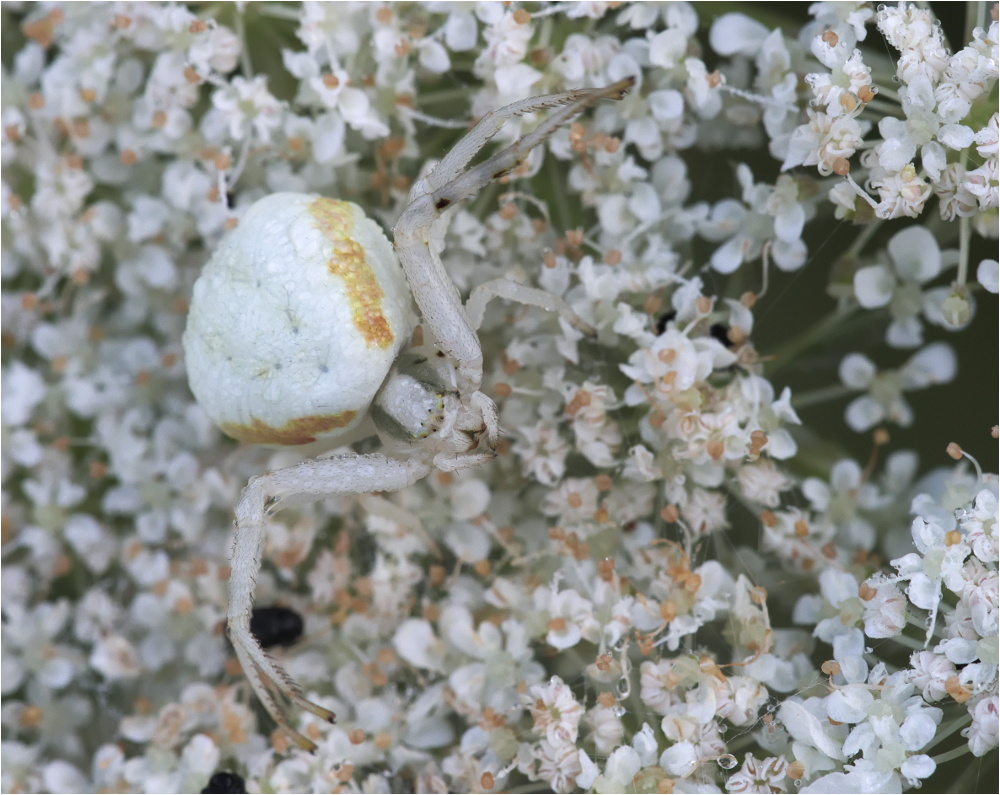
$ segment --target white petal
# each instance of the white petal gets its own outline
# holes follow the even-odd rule
[[[921,147],[921,162],[928,176],[932,181],[937,180],[947,164],[947,156],[944,148],[938,143],[933,141]]]
[[[890,138],[877,147],[879,165],[886,170],[897,174],[906,166],[911,163],[916,153],[916,147],[908,139]]]
[[[774,227],[777,238],[783,241],[792,242],[800,238],[805,221],[805,207],[799,203],[795,204],[785,209],[774,217]]]
[[[449,49],[455,52],[470,50],[475,46],[478,34],[478,23],[471,13],[455,9],[449,9],[449,13],[445,28],[445,42]]]
[[[331,161],[342,152],[345,133],[345,125],[341,114],[334,112],[324,114],[317,119],[312,144],[313,157],[319,163],[326,163]]]
[[[681,118],[684,110],[684,102],[682,94],[678,91],[669,89],[651,92],[648,97],[649,106],[653,117],[659,121],[668,121]]]
[[[919,389],[935,384],[947,383],[953,380],[957,372],[957,358],[953,349],[948,343],[938,342],[927,346],[912,357],[901,370],[903,389]]]
[[[416,667],[442,671],[443,648],[441,641],[435,636],[434,631],[429,622],[423,619],[417,619],[411,618],[404,621],[398,628],[393,637],[393,646],[402,658]]]
[[[837,658],[841,665],[841,674],[849,684],[856,684],[863,683],[866,679],[868,675],[868,666],[864,659],[861,655],[846,657],[838,655]]]
[[[806,244],[801,239],[787,240],[776,238],[773,242],[771,253],[773,262],[781,271],[790,272],[800,269],[805,263],[807,252]]]
[[[994,294],[1000,293],[1000,265],[996,259],[985,259],[979,263],[977,270],[977,279],[986,290]]]
[[[797,444],[794,438],[790,432],[783,428],[768,432],[768,442],[766,447],[769,457],[778,460],[786,460],[794,456],[797,452]]]
[[[426,39],[421,45],[419,49],[419,59],[420,65],[432,72],[438,74],[445,72],[450,68],[450,59],[443,45],[436,41],[431,39]]]
[[[832,773],[825,775],[799,790],[800,793],[828,793],[834,795],[848,793],[865,793],[869,795],[876,795],[882,793],[897,793],[901,791],[900,782],[894,772],[884,773],[855,769],[845,773]]]
[[[923,226],[910,226],[900,231],[891,238],[887,246],[888,252],[894,264],[896,272],[903,279],[924,283],[936,277],[941,272],[942,260],[939,246],[933,234]]]
[[[641,766],[638,753],[631,746],[620,746],[612,752],[605,766],[605,775],[614,781],[631,783]]]
[[[578,758],[581,772],[577,774],[575,782],[577,787],[581,788],[584,791],[589,791],[600,772],[599,768],[595,764],[584,750],[580,750]]]
[[[850,459],[845,459],[836,463],[831,470],[830,475],[830,484],[834,491],[845,492],[856,490],[861,484],[862,478],[862,472],[860,466],[854,461]]]
[[[825,702],[830,718],[842,723],[858,723],[866,718],[868,707],[875,701],[872,695],[865,687],[850,686],[837,689],[827,697]]]
[[[839,366],[839,377],[844,384],[855,389],[866,389],[877,373],[876,365],[867,357],[859,353],[851,353],[844,357]]]
[[[868,396],[861,396],[850,403],[845,411],[845,421],[852,430],[859,432],[865,431],[873,427],[883,420],[885,416],[883,406],[873,398]]]
[[[902,349],[910,349],[918,347],[923,343],[923,326],[918,317],[908,317],[891,323],[886,332],[886,341],[891,347]]]
[[[833,759],[841,760],[844,758],[840,744],[827,734],[818,718],[808,711],[804,705],[796,701],[788,700],[783,703],[778,714],[780,720],[793,738],[805,744],[812,746]]]
[[[42,791],[53,793],[66,793],[81,792],[87,788],[87,779],[79,769],[70,763],[60,760],[47,763],[43,769],[41,778],[44,783]]]
[[[948,660],[957,665],[966,665],[972,662],[978,658],[977,644],[969,639],[955,637],[948,639],[939,644],[934,650],[935,652],[942,653],[946,656]]]
[[[728,274],[732,273],[739,267],[743,260],[742,244],[746,241],[744,237],[741,235],[731,239],[717,249],[713,254],[710,261],[712,268],[722,274]]]
[[[927,610],[936,610],[941,599],[941,590],[939,581],[932,580],[923,574],[914,574],[907,589],[907,594],[914,606]]]
[[[728,13],[720,17],[714,22],[710,31],[710,44],[713,50],[723,56],[733,55],[738,53],[749,56],[755,56],[769,33],[769,29],[755,20],[741,13]]]
[[[900,738],[908,751],[914,751],[924,747],[934,739],[938,723],[928,714],[931,710],[917,710],[905,718],[900,728]]]
[[[809,501],[814,509],[818,511],[824,511],[829,504],[831,495],[830,490],[825,481],[815,478],[809,477],[801,484],[801,490],[803,494]]]
[[[964,149],[972,145],[974,138],[974,133],[972,129],[964,125],[956,124],[948,124],[943,126],[938,130],[937,137],[939,141],[952,149],[959,150]]]
[[[697,763],[697,756],[693,745],[687,741],[682,741],[667,748],[661,755],[659,759],[659,765],[672,775],[677,776],[684,776],[690,773]]]
[[[823,596],[830,604],[836,606],[847,600],[857,596],[858,588],[858,583],[854,575],[848,572],[842,572],[832,568],[826,568],[819,577],[820,589]],[[844,648],[859,654],[863,639],[855,629],[857,636],[852,636],[854,643]],[[846,639],[841,643],[847,643]]]
[[[929,756],[925,754],[919,754],[910,757],[904,762],[900,768],[900,773],[909,780],[924,779],[933,774],[936,769],[936,762]]]
[[[656,763],[657,757],[658,744],[651,728],[647,723],[644,723],[642,729],[633,736],[632,744],[639,756],[640,762],[642,766],[650,766]],[[579,784],[579,777],[576,782]]]

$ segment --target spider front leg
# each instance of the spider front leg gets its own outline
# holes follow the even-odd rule
[[[541,308],[560,315],[571,325],[588,336],[595,336],[597,332],[595,328],[581,318],[576,313],[565,300],[545,290],[534,288],[506,279],[495,279],[474,288],[466,305],[466,312],[474,328],[479,329],[482,323],[486,306],[492,299],[499,298]]]
[[[312,460],[251,479],[236,506],[236,522],[231,561],[230,596],[228,616],[229,636],[242,667],[254,691],[278,726],[304,750],[316,750],[314,743],[290,727],[272,694],[272,689],[293,703],[327,721],[334,722],[334,713],[306,699],[295,681],[266,653],[249,629],[256,578],[261,566],[265,528],[268,517],[284,507],[334,496],[381,491],[396,491],[412,484],[429,473],[431,465],[418,457],[400,460],[380,455],[343,455],[325,459]]]
[[[426,328],[436,345],[456,363],[458,389],[464,403],[482,415],[489,445],[494,448],[499,438],[496,407],[480,390],[483,366],[482,351],[476,330],[454,284],[449,277],[438,254],[430,244],[430,228],[448,207],[474,195],[489,183],[506,175],[524,161],[531,149],[587,107],[601,99],[621,99],[635,81],[630,77],[605,88],[586,89],[527,99],[490,112],[463,138],[428,176],[413,186],[408,203],[394,229],[395,246]],[[531,132],[478,165],[467,169],[469,162],[509,118],[533,111],[562,105]],[[522,295],[535,295],[542,292],[523,287]],[[549,306],[538,300],[526,300],[537,305]],[[476,311],[481,314],[477,298]]]

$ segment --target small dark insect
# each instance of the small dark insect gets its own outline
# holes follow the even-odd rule
[[[256,636],[262,647],[267,648],[274,646],[291,646],[302,636],[304,625],[302,617],[290,608],[278,606],[256,607],[252,613],[250,624],[250,632]]]
[[[201,790],[202,795],[209,793],[223,793],[227,794],[246,793],[247,791],[244,779],[235,773],[227,772],[218,772],[213,774],[205,788]]]
[[[714,323],[709,330],[709,335],[721,343],[728,348],[734,347],[728,336],[729,328],[725,324],[719,323]]]
[[[729,327],[722,323],[715,323],[710,326],[708,334],[728,348],[733,349],[734,345],[728,335],[729,331]],[[662,314],[657,318],[656,325],[656,331],[658,335],[663,334],[668,323],[676,318],[677,313],[674,309]]]
[[[656,326],[657,335],[660,335],[664,333],[666,326],[671,320],[675,319],[677,314],[676,310],[671,310],[665,313],[664,313],[657,319]]]

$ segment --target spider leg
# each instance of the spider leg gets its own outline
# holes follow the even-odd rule
[[[601,89],[585,89],[567,94],[535,98],[536,107],[546,107],[556,104],[565,105],[548,116],[533,130],[478,165],[456,174],[444,184],[435,179],[426,181],[433,191],[430,196],[434,206],[438,210],[476,194],[487,184],[504,176],[522,163],[531,150],[589,106],[601,99],[621,100],[634,82],[632,77]],[[502,122],[519,112],[510,112],[511,105],[491,112],[498,114]],[[476,133],[475,127],[458,146]],[[558,100],[553,103],[546,103],[551,97]],[[437,177],[436,170],[431,176]]]
[[[304,750],[314,750],[316,745],[290,727],[269,690],[269,686],[293,703],[327,721],[333,722],[334,714],[305,698],[300,688],[278,663],[266,653],[249,629],[256,578],[260,569],[267,517],[284,507],[283,499],[304,497],[316,500],[338,495],[359,494],[375,491],[395,491],[412,484],[429,473],[430,464],[419,458],[400,460],[378,455],[342,455],[335,457],[308,461],[251,479],[236,506],[236,523],[231,561],[230,594],[228,618],[229,634],[239,660],[255,693],[281,728]]]
[[[548,95],[527,98],[488,112],[440,161],[424,181],[427,188],[436,191],[457,177],[479,151],[503,126],[509,118],[562,105],[577,105],[576,110],[571,113],[570,117],[598,99],[607,98],[620,99],[635,82],[630,77],[605,88],[580,89]],[[554,129],[564,123],[566,119],[556,122]]]
[[[478,396],[482,378],[482,354],[480,342],[455,286],[430,242],[431,227],[447,207],[473,195],[486,185],[508,173],[523,161],[530,150],[588,106],[602,99],[621,99],[635,80],[630,78],[601,89],[587,89],[527,99],[491,112],[464,137],[429,176],[413,187],[410,198],[393,231],[396,250],[422,317],[424,326],[438,347],[456,363],[458,390],[466,404],[481,411],[490,398]],[[562,105],[531,132],[478,165],[463,171],[471,159],[509,118],[526,112]],[[494,406],[484,417],[489,438],[497,439],[497,429],[489,427],[490,419],[497,414]]]
[[[558,314],[574,327],[590,337],[596,335],[596,329],[581,319],[569,305],[561,298],[544,290],[523,285],[507,279],[496,279],[478,286],[472,291],[465,308],[473,327],[478,329],[482,322],[486,306],[491,299],[499,298],[541,308]]]

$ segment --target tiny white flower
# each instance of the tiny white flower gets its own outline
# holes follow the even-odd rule
[[[972,724],[967,730],[963,730],[963,734],[968,734],[970,752],[975,756],[980,757],[984,756],[998,744],[998,712],[998,699],[997,695],[991,695],[976,702],[970,709]]]
[[[108,680],[131,678],[138,676],[142,670],[137,652],[131,643],[119,635],[112,634],[101,640],[95,645],[89,661],[91,666]]]
[[[979,264],[977,270],[977,279],[982,286],[991,293],[996,294],[1000,291],[1000,263],[994,259],[984,259]]]
[[[771,757],[760,760],[747,752],[743,765],[738,772],[730,777],[726,783],[726,791],[736,793],[772,793],[785,791],[784,781],[787,776],[787,763],[783,756]]]
[[[543,735],[552,746],[556,747],[575,742],[577,737],[580,723],[584,715],[584,707],[576,700],[568,686],[558,677],[552,677],[548,683],[535,685],[530,688],[528,694],[530,698],[529,706],[533,717],[535,731]]]

